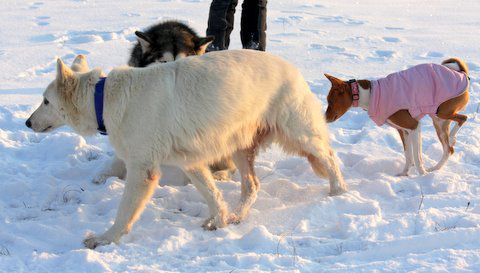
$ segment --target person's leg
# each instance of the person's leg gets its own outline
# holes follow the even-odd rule
[[[238,0],[231,0],[228,8],[226,14],[226,20],[227,24],[226,25],[225,39],[224,46],[225,44],[225,49],[228,49],[229,48],[230,40],[230,35],[233,30],[234,26],[234,16],[236,7],[238,3]]]
[[[213,0],[211,4],[209,13],[208,24],[206,34],[214,36],[215,38],[213,42],[207,51],[210,49],[222,50],[227,48],[225,41],[228,26],[227,17],[227,11],[229,10],[232,0]]]
[[[267,16],[267,0],[259,0],[258,3],[259,10],[257,27],[259,35],[259,49],[257,50],[265,51],[266,49],[266,32],[267,26],[266,22]]]
[[[266,45],[266,12],[267,0],[245,0],[242,5],[241,30],[241,37],[243,48],[253,49],[265,51]]]

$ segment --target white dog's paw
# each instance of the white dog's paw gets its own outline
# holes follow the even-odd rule
[[[240,224],[241,220],[242,220],[240,216],[239,217],[237,213],[232,213],[228,216],[227,220],[227,224],[232,224],[236,225]]]
[[[408,176],[408,169],[407,171],[403,171],[395,175],[395,176],[399,177]]]
[[[96,176],[92,179],[92,183],[97,184],[104,184],[107,180],[111,176],[107,174],[100,174]]]
[[[210,231],[215,230],[218,228],[222,228],[228,225],[227,223],[227,219],[226,218],[219,215],[217,215],[217,216],[206,219],[202,226],[205,229],[203,230],[208,230]]]
[[[426,172],[431,172],[436,171],[440,169],[440,167],[436,166],[432,166],[434,167],[427,168]]]
[[[340,195],[346,192],[347,192],[347,188],[346,185],[341,185],[337,187],[335,187],[330,189],[329,196],[335,196]]]
[[[428,172],[422,167],[423,168],[419,168],[418,171],[419,175],[422,176],[427,174]]]
[[[111,243],[112,243],[112,241],[102,236],[97,237],[93,235],[89,235],[83,242],[84,246],[90,249],[94,249],[98,246],[107,245]]]
[[[226,181],[230,180],[231,175],[229,170],[223,170],[221,171],[217,171],[214,173],[213,174],[214,179],[217,180],[222,181]]]

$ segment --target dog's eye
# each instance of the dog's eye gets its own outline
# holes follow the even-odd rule
[[[48,106],[49,102],[45,97],[43,102],[46,106],[47,104]]]

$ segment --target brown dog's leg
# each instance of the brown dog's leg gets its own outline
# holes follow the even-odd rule
[[[451,147],[453,154],[453,146],[455,145],[456,141],[456,135],[458,132],[461,126],[466,122],[467,118],[467,116],[460,114],[454,114],[454,115],[452,118],[456,123],[452,130],[450,132],[450,141],[449,143]]]
[[[400,136],[404,150],[405,152],[406,150],[406,138],[405,133],[403,129],[397,129],[398,132]]]
[[[411,143],[407,141],[410,141],[409,137],[409,133],[407,130],[401,129],[397,129],[401,138],[404,149],[405,160],[405,164],[404,168],[401,172],[396,175],[399,176],[407,176],[410,168],[413,164],[413,159],[412,161],[413,156],[413,152]]]
[[[404,132],[406,148],[405,153],[406,162],[404,170],[400,175],[407,175],[410,164],[412,163],[408,160],[412,158],[410,152],[411,151],[413,155],[413,162],[414,162],[418,172],[421,175],[425,174],[426,172],[423,165],[422,154],[421,129],[417,120],[413,118],[407,110],[399,110],[388,118],[388,121],[394,125],[398,128],[402,128]],[[405,173],[405,169],[407,170]]]
[[[440,161],[433,167],[428,169],[429,172],[437,170],[441,168],[445,164],[449,157],[453,152],[453,147],[450,146],[449,141],[449,132],[451,120],[445,120],[435,116],[431,115],[432,120],[437,133],[437,135],[442,145],[443,151],[443,155]]]
[[[450,139],[449,143],[452,149],[456,141],[456,135],[461,126],[466,122],[467,116],[457,113],[465,108],[467,104],[469,99],[469,94],[467,89],[463,94],[459,96],[446,101],[442,103],[439,107],[437,111],[437,116],[442,119],[455,121],[456,123],[454,127],[450,132]]]

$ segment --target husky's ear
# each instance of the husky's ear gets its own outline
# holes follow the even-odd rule
[[[86,57],[83,55],[77,55],[72,64],[71,68],[74,72],[78,72],[82,73],[90,71],[86,60]]]
[[[201,37],[195,40],[195,51],[197,55],[203,55],[205,52],[208,45],[214,41],[214,36],[209,36],[205,37]]]
[[[142,52],[144,53],[148,52],[151,48],[152,41],[151,40],[148,35],[142,32],[138,31],[136,31],[135,34],[137,37],[137,39],[141,46]]]
[[[67,67],[59,57],[57,60],[57,75],[56,77],[57,83],[63,84],[65,85],[71,82],[75,78],[74,73],[68,66]]]

